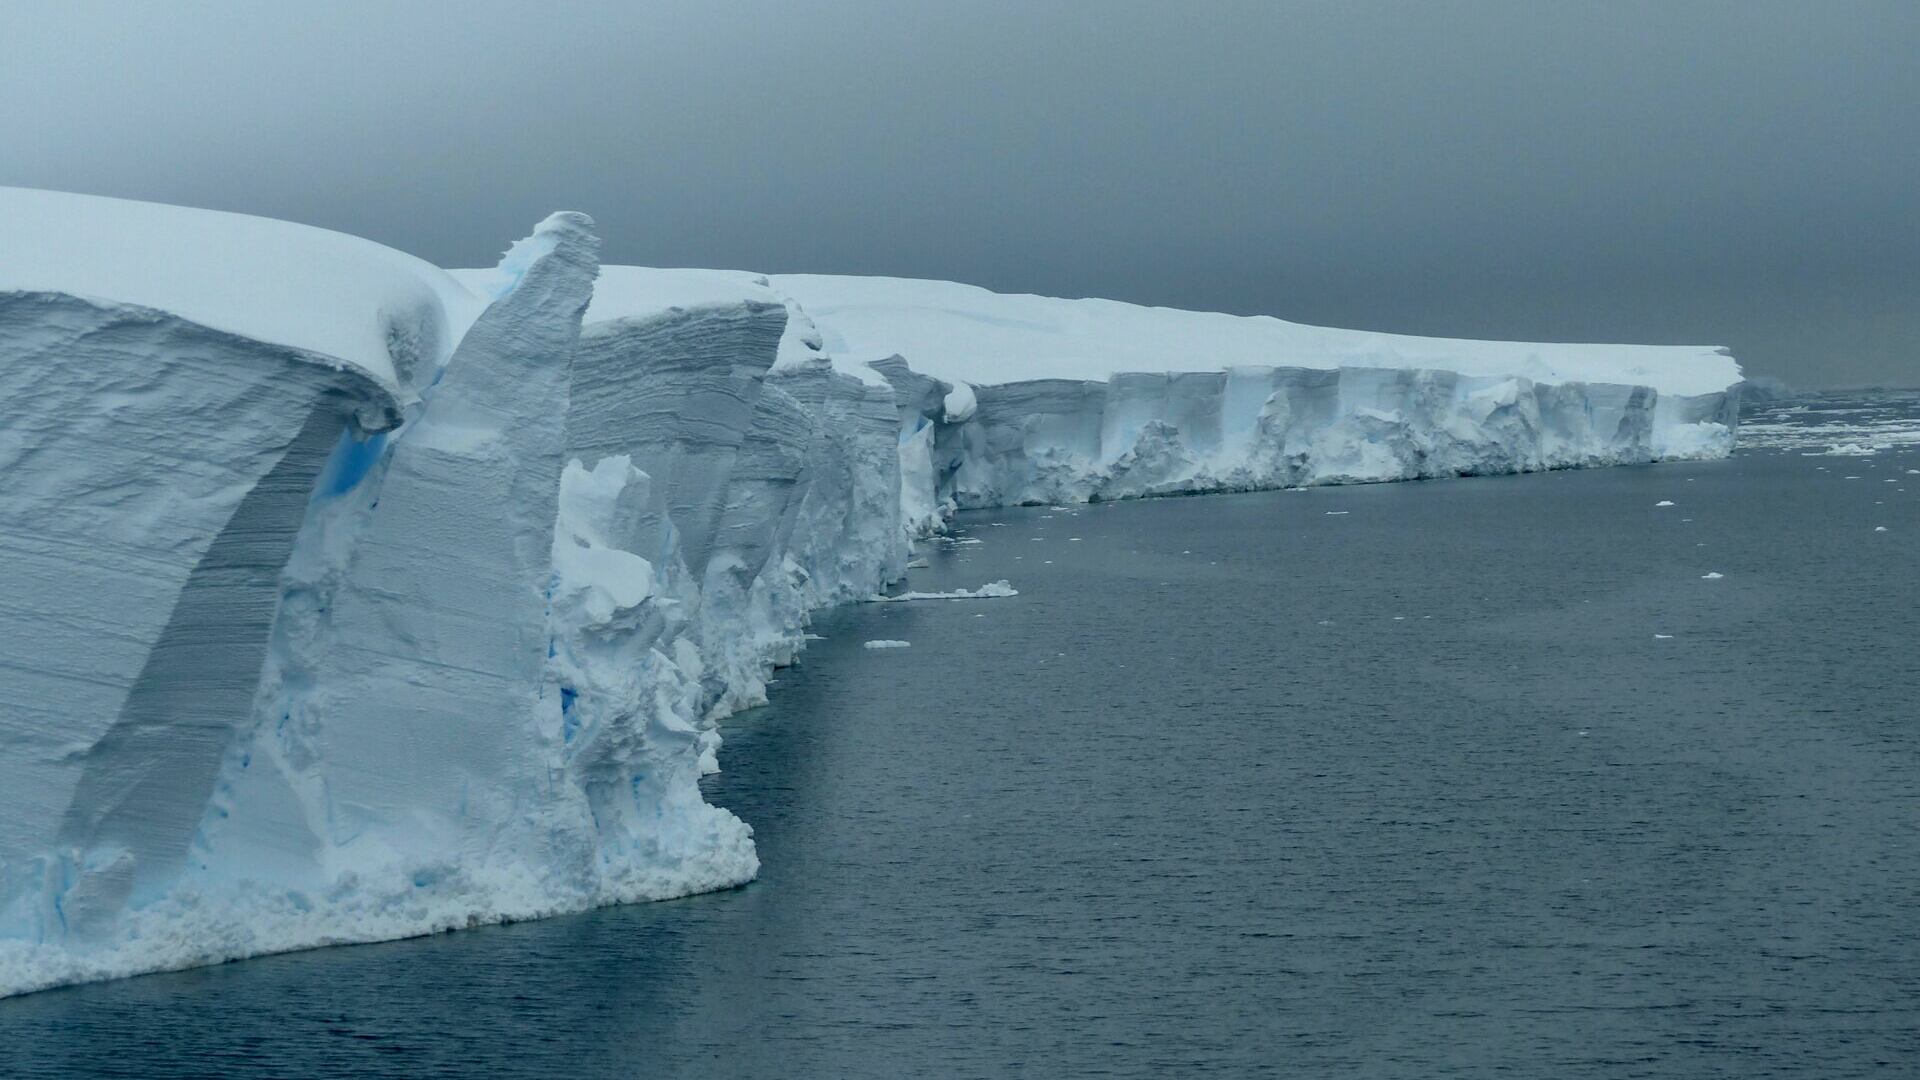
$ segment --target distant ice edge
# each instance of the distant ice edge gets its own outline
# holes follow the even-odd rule
[[[1714,457],[1732,449],[1732,392],[1678,398],[1641,387],[1384,368],[1257,368],[974,386],[918,374],[898,356],[864,373],[827,354],[807,312],[759,280],[739,295],[593,319],[598,244],[584,215],[558,214],[466,287],[439,278],[403,297],[418,324],[463,327],[450,341],[388,339],[395,374],[111,299],[0,289],[0,388],[19,422],[0,434],[0,625],[17,644],[1,672],[0,995],[319,946],[386,940],[738,886],[758,872],[750,826],[700,797],[698,777],[717,768],[718,720],[764,701],[771,671],[795,659],[814,609],[869,598],[904,577],[911,538],[937,530],[955,509]],[[470,311],[430,311],[432,295],[460,304],[463,287],[482,293]]]
[[[1600,383],[1542,384],[1521,376],[1467,376],[1431,369],[1247,367],[1218,372],[1118,373],[1104,382],[1059,379],[965,388],[974,406],[956,420],[945,406],[954,386],[913,371],[902,357],[873,363],[892,385],[901,404],[902,513],[915,534],[933,532],[955,510],[1524,472],[1723,457],[1732,450],[1737,424],[1737,391],[1688,396],[1662,395],[1650,387]]]

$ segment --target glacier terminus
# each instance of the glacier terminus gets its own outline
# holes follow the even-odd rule
[[[699,777],[718,769],[724,717],[765,701],[769,676],[804,647],[810,612],[887,595],[906,575],[912,547],[960,510],[1725,457],[1734,442],[1740,367],[1722,348],[1472,342],[1319,328],[1276,320],[991,292],[939,281],[602,266],[592,219],[558,212],[485,269],[445,270],[365,240],[287,222],[80,195],[0,188],[0,632],[0,995],[288,950],[394,938],[733,887],[759,870],[750,824],[702,799]],[[1016,580],[944,597],[1019,600]]]

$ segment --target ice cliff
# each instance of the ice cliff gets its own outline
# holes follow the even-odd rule
[[[80,196],[0,188],[0,750],[0,994],[317,945],[389,938],[733,886],[758,870],[749,826],[701,799],[698,776],[717,768],[718,720],[764,700],[769,672],[794,658],[813,609],[872,596],[905,574],[910,538],[938,529],[953,508],[1541,469],[1726,454],[1732,442],[1734,362],[1716,349],[1454,343],[1106,303],[1003,296],[949,283],[601,267],[589,219],[555,214],[488,270],[446,272],[369,242],[278,221]]]
[[[1725,455],[1733,443],[1739,366],[1720,348],[1462,341],[1311,327],[1275,319],[1150,308],[1104,300],[1005,295],[951,282],[796,275],[768,279],[785,299],[808,313],[826,351],[848,365],[869,365],[886,375],[900,400],[908,518],[931,523],[942,509],[1528,471]]]

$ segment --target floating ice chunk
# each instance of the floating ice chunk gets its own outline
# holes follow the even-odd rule
[[[1717,580],[1722,578],[1725,576],[1718,572],[1709,572],[1701,576],[1703,580]]]
[[[1876,448],[1863,444],[1850,442],[1832,445],[1826,454],[1832,456],[1872,456],[1877,452]]]
[[[910,592],[891,596],[876,594],[868,598],[868,602],[901,602],[917,600],[958,600],[1013,597],[1019,595],[1006,579],[988,583],[975,590],[962,589],[943,592]]]
[[[1326,516],[1338,516],[1350,514],[1350,511],[1325,511]]]
[[[1889,530],[1884,526],[1876,526],[1874,529],[1875,532],[1885,532]]]
[[[1658,507],[1671,507],[1676,504],[1670,500],[1662,500],[1654,504]]]
[[[930,565],[925,557],[917,557],[910,560],[906,565],[906,569],[917,569],[926,568]]]
[[[1653,636],[1655,640],[1671,640],[1675,635],[1655,633]]]
[[[904,640],[884,639],[867,640],[863,644],[863,648],[870,650],[905,648],[910,647],[910,642]]]

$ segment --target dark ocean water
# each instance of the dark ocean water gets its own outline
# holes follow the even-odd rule
[[[710,796],[756,826],[764,869],[759,882],[725,894],[391,944],[312,952],[0,1001],[0,1075],[653,1076],[673,1077],[1202,1076],[1834,1077],[1920,1074],[1920,479],[1920,400],[1779,404],[1756,416],[1759,447],[1722,462],[963,515],[957,533],[980,544],[933,544],[911,587],[942,590],[1010,578],[1017,598],[864,606],[823,617],[803,664],[782,674],[773,705],[733,719]],[[1807,455],[1864,438],[1873,455]],[[910,649],[864,650],[867,639],[907,639]]]

